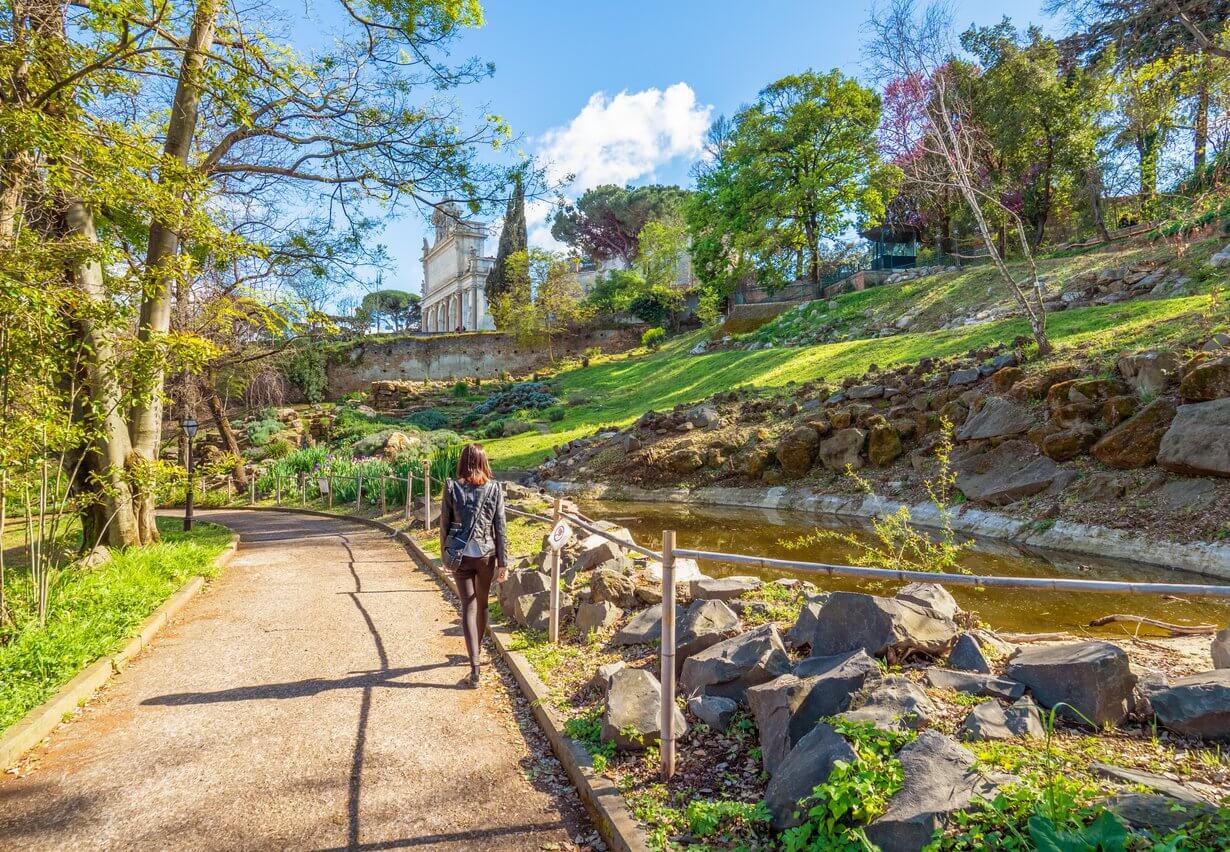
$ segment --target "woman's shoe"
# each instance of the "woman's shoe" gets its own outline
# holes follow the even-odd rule
[[[469,688],[474,689],[478,689],[481,684],[481,676],[479,670],[472,670],[466,682]]]

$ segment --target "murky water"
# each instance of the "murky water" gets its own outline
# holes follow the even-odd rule
[[[848,565],[853,547],[843,542],[827,540],[789,551],[780,543],[817,530],[820,519],[774,510],[720,507],[691,507],[674,504],[588,501],[579,505],[588,516],[619,522],[631,530],[638,542],[658,550],[663,528],[675,529],[679,547]],[[1112,636],[1135,630],[1135,625],[1114,624],[1099,628],[1086,628],[1089,621],[1113,613],[1135,614],[1178,624],[1226,624],[1230,619],[1230,599],[1165,597],[1150,595],[1056,592],[1021,589],[978,589],[954,586],[949,589],[963,608],[979,613],[986,622],[1000,630],[1044,632],[1062,630]],[[1217,580],[1190,573],[1052,554],[1027,554],[1005,543],[978,540],[976,548],[963,554],[962,566],[979,575],[1039,576],[1177,583],[1219,584]],[[710,575],[755,574],[769,580],[788,575],[811,580],[824,589],[890,594],[901,584],[812,575],[805,572],[759,570],[745,565],[707,562],[700,567]],[[1143,627],[1141,635],[1158,635]],[[858,529],[842,528],[864,537]]]

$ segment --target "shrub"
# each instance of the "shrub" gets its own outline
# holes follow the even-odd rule
[[[505,420],[500,419],[491,422],[481,431],[484,438],[492,439],[502,437],[505,423]]]
[[[275,418],[262,417],[262,419],[251,422],[246,426],[247,437],[250,444],[259,447],[267,445],[278,432],[282,431],[284,425]]]
[[[469,392],[467,384],[464,380],[459,380],[453,385],[451,393],[454,398],[463,398],[467,396]]]
[[[281,459],[290,455],[294,451],[294,446],[289,440],[283,439],[278,439],[269,443],[266,448],[265,458],[270,459]]]
[[[287,379],[300,389],[307,401],[314,403],[322,401],[325,397],[328,385],[325,355],[319,347],[309,344],[295,348],[281,360],[281,369]]]
[[[652,350],[659,349],[666,337],[666,332],[664,328],[660,327],[655,327],[646,330],[642,335],[641,342],[643,346]]]
[[[447,427],[451,421],[447,415],[436,409],[426,409],[408,416],[405,422],[426,431],[431,431]]]
[[[547,409],[546,414],[547,419],[552,422],[560,422],[566,417],[566,410],[562,407],[555,407]]]

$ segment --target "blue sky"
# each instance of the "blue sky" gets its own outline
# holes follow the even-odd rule
[[[487,109],[503,116],[520,137],[520,148],[548,161],[556,174],[577,173],[578,179],[568,190],[574,196],[595,183],[688,183],[688,173],[708,121],[749,101],[768,82],[809,67],[862,76],[859,51],[870,2],[690,0],[598,2],[591,0],[485,0],[486,25],[465,33],[452,49],[456,57],[476,56],[496,63],[495,77],[458,91],[457,98],[477,116]],[[420,293],[422,277],[418,256],[427,228],[417,213],[409,211],[388,225],[383,239],[397,268],[384,276],[385,285]],[[1020,27],[1033,22],[1052,32],[1060,26],[1041,12],[1042,0],[952,0],[957,26],[993,24],[1006,14]],[[548,243],[545,205],[529,212],[532,243]]]

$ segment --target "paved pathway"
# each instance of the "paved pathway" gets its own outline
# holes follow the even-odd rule
[[[221,511],[201,513],[243,534],[239,552],[224,575],[188,606],[79,718],[58,731],[23,776],[0,781],[0,848],[19,849],[519,849],[571,848],[568,838],[590,830],[574,798],[558,797],[526,780],[537,760],[515,723],[507,696],[497,680],[476,693],[458,685],[466,671],[456,612],[435,581],[414,568],[402,547],[376,531],[344,521],[280,513]]]

